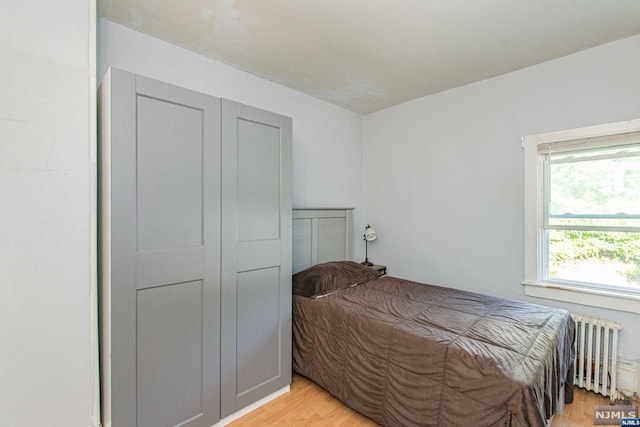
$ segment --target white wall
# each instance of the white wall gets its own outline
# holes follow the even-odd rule
[[[118,68],[215,96],[229,99],[279,113],[293,118],[293,207],[354,207],[354,238],[364,226],[364,216],[362,132],[362,116],[344,109],[246,73],[193,52],[102,19],[98,23],[98,77],[103,76],[109,66]],[[354,245],[355,257],[360,257],[365,250],[358,245]]]
[[[391,275],[517,299],[526,300],[521,282],[523,278],[523,155],[521,147],[521,136],[590,125],[640,118],[640,36],[635,36],[515,72],[406,103],[364,117],[366,209],[369,221],[378,233],[378,240],[369,246],[370,259],[387,265]],[[534,302],[620,321],[626,329],[621,334],[620,355],[621,360],[640,359],[636,330],[640,325],[640,315],[597,309],[547,300],[528,298]]]
[[[94,385],[92,381],[94,349],[91,341],[93,266],[92,250],[93,168],[91,154],[95,146],[92,114],[95,110],[93,98],[95,45],[95,5],[93,1],[73,0],[58,2],[37,0],[28,2],[3,1],[0,17],[0,55],[2,62],[0,87],[0,260],[0,425],[10,427],[52,426],[67,427],[85,427],[93,425]]]

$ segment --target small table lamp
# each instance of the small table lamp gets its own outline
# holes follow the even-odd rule
[[[364,238],[365,244],[365,261],[361,263],[361,264],[369,266],[373,266],[373,263],[369,262],[368,257],[368,242],[376,240],[377,236],[375,231],[371,226],[367,224],[365,228]]]

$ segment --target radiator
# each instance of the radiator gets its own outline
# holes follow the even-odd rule
[[[576,354],[574,362],[574,385],[589,391],[593,391],[604,396],[609,396],[612,403],[618,398],[616,386],[617,352],[618,333],[622,328],[619,323],[592,317],[571,313],[576,323],[576,336],[575,340]]]

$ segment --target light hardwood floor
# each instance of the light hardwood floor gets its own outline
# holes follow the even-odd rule
[[[290,392],[272,401],[230,424],[229,427],[265,426],[313,426],[360,427],[377,426],[378,424],[350,409],[308,379],[299,375],[294,374]],[[576,388],[574,395],[574,403],[565,405],[564,413],[553,418],[552,427],[581,427],[593,425],[593,406],[608,405],[608,398]]]

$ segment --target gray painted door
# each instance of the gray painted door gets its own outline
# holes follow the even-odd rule
[[[222,288],[221,319],[222,323],[221,358],[221,415],[224,417],[290,384],[291,378],[291,121],[292,119],[222,99],[222,207]]]
[[[219,420],[220,410],[220,220],[220,101],[216,98],[112,69],[111,74],[109,111],[101,116],[110,118],[108,133],[101,148],[102,218],[101,268],[103,345],[110,354],[103,355],[103,380],[106,384],[103,400],[113,427],[158,427],[165,426],[208,427]]]

